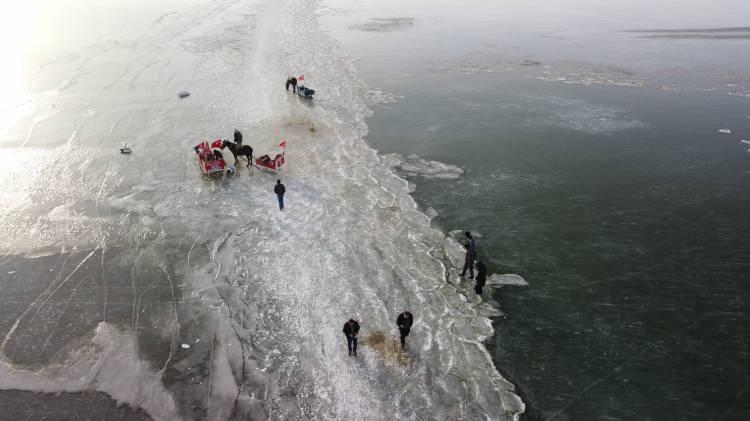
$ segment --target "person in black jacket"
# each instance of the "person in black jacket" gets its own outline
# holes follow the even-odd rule
[[[243,136],[241,132],[239,130],[235,129],[234,130],[234,140],[235,144],[239,147],[241,147],[243,142]]]
[[[357,321],[350,319],[345,324],[343,328],[343,332],[347,339],[347,344],[349,352],[349,356],[357,356],[357,336],[359,332],[360,327]]]
[[[405,346],[405,338],[409,335],[411,327],[413,323],[413,317],[411,313],[407,311],[403,311],[398,317],[397,320],[397,324],[399,328],[400,334],[400,339],[402,348],[406,347]]]
[[[465,245],[466,250],[465,263],[464,267],[460,275],[463,278],[468,268],[470,274],[470,278],[474,278],[474,264],[477,254],[476,241],[469,231],[466,231],[465,234],[467,241]]]
[[[283,199],[285,192],[285,187],[281,182],[281,180],[277,180],[277,183],[274,188],[274,192],[276,193],[280,209],[282,211],[284,207],[284,203]]]
[[[481,259],[477,259],[477,274],[475,279],[476,281],[474,289],[477,295],[482,296],[482,290],[486,282],[487,270],[486,266]]]
[[[296,93],[297,84],[297,80],[296,77],[292,77],[294,76],[290,77],[289,77],[286,82],[286,90],[288,91],[290,86],[292,87],[292,91]]]

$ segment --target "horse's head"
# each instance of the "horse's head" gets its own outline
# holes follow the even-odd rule
[[[225,140],[222,141],[221,145],[221,149],[222,149],[226,148],[229,144],[229,141],[225,139]]]

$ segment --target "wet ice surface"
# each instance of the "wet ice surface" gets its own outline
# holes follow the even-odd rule
[[[488,317],[499,314],[491,303],[480,303],[468,282],[455,276],[462,257],[458,244],[430,226],[430,218],[416,208],[407,183],[395,175],[385,161],[364,144],[369,88],[356,78],[353,65],[316,27],[313,4],[293,1],[212,2],[158,18],[146,33],[127,41],[103,39],[66,60],[48,62],[40,76],[56,88],[38,96],[55,97],[54,114],[40,102],[36,114],[16,125],[4,139],[2,183],[0,298],[3,302],[0,388],[54,393],[98,391],[160,419],[295,419],[512,419],[524,409],[513,388],[495,369],[482,341],[494,333]],[[236,175],[211,180],[200,177],[190,148],[201,139],[229,136],[236,126],[258,153],[275,153],[279,139],[287,139],[287,164],[280,175],[287,187],[286,209],[278,212],[271,189],[277,177],[241,167]],[[282,90],[284,75],[303,72],[318,93],[314,102],[303,102]],[[417,317],[405,354],[393,350],[396,314],[408,308]],[[340,327],[351,316],[362,323],[360,357],[348,358]],[[459,169],[413,159],[412,168],[427,174],[456,174]],[[137,145],[131,155],[119,155],[118,148],[124,142]],[[128,420],[143,417],[141,412],[112,410]],[[187,88],[192,95],[182,101],[174,95]]]

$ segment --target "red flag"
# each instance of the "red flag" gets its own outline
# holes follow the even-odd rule
[[[281,140],[283,141],[278,145],[283,148],[285,147],[287,142],[285,140]]]
[[[222,144],[222,139],[218,139],[211,143],[211,148],[221,148]]]
[[[297,79],[300,81],[304,81],[304,75],[300,75]]]

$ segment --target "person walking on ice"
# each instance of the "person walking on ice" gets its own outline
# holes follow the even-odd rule
[[[405,338],[409,335],[411,327],[413,323],[413,318],[412,314],[408,311],[403,311],[398,317],[396,322],[399,328],[400,334],[400,339],[402,350],[405,346]]]
[[[345,324],[343,328],[343,332],[346,336],[349,356],[357,356],[357,336],[359,332],[360,327],[357,321],[353,319],[349,319]]]
[[[274,188],[274,192],[277,196],[278,201],[280,210],[283,210],[284,206],[284,200],[285,188],[284,184],[281,183],[281,180],[277,180],[277,183]]]

